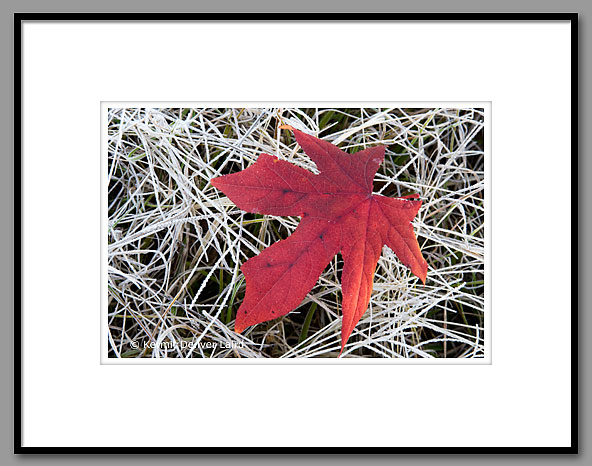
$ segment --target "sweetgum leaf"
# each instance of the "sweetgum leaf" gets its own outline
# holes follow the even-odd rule
[[[246,295],[237,313],[235,329],[239,333],[249,326],[280,317],[295,309],[310,291],[329,262],[338,253],[342,253],[344,264],[342,273],[343,315],[341,336],[342,350],[356,325],[368,307],[373,285],[373,278],[383,245],[387,245],[410,270],[425,283],[427,272],[427,264],[422,255],[411,222],[422,204],[417,195],[400,198],[390,198],[372,194],[373,179],[384,158],[385,146],[377,146],[349,155],[334,145],[289,127],[293,131],[298,143],[321,171],[318,175],[266,154],[261,154],[255,164],[237,173],[213,178],[210,183],[226,194],[240,209],[248,212],[282,216],[300,216],[301,221],[294,233],[285,240],[278,241],[244,263],[241,268],[246,280]]]

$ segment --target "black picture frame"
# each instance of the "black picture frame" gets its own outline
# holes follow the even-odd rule
[[[498,21],[569,21],[571,25],[571,171],[572,188],[570,196],[571,206],[571,259],[572,275],[578,276],[577,229],[578,197],[578,142],[579,138],[578,75],[578,13],[462,13],[295,13],[291,14],[275,13],[112,13],[14,13],[14,168],[15,197],[14,206],[15,269],[14,346],[14,454],[86,454],[91,453],[114,454],[212,454],[216,453],[233,454],[276,454],[280,453],[321,454],[456,454],[577,454],[579,434],[578,374],[579,370],[578,299],[578,281],[574,279],[571,285],[572,302],[571,319],[571,445],[567,447],[393,447],[363,448],[311,447],[307,448],[279,447],[260,448],[228,447],[24,447],[22,441],[23,420],[22,415],[23,364],[22,345],[22,236],[23,232],[22,219],[22,108],[22,29],[24,21],[228,21],[423,21],[459,21],[463,22]]]

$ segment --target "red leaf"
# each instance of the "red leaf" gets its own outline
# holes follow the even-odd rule
[[[240,172],[212,179],[211,183],[226,194],[243,211],[272,215],[301,217],[301,222],[291,236],[272,245],[244,263],[241,268],[246,278],[246,295],[237,313],[235,329],[239,333],[249,326],[285,315],[297,307],[316,283],[324,268],[337,253],[341,253],[344,261],[342,274],[343,318],[341,335],[342,350],[357,323],[367,309],[372,289],[374,272],[384,244],[390,247],[404,264],[425,283],[427,272],[427,264],[422,255],[411,224],[421,205],[418,194],[401,198],[390,198],[372,194],[373,177],[384,158],[385,146],[377,146],[349,155],[334,145],[289,127],[284,127],[293,131],[298,143],[321,171],[318,175],[266,154],[261,154],[255,164]]]

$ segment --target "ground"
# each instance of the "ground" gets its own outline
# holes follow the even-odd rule
[[[405,358],[483,358],[485,349],[485,195],[484,109],[411,108],[295,109],[263,108],[170,109],[114,108],[108,111],[108,290],[109,356],[129,358],[148,357],[248,357],[267,358],[338,357],[340,349],[340,290],[341,256],[337,256],[324,271],[315,287],[296,310],[283,317],[251,327],[240,335],[232,331],[236,312],[244,296],[245,284],[239,265],[269,245],[292,234],[298,223],[298,217],[277,217],[243,213],[208,181],[213,177],[242,170],[254,162],[261,153],[271,154],[314,172],[316,166],[297,145],[290,132],[278,129],[284,123],[330,142],[351,153],[379,144],[387,145],[385,160],[375,177],[374,193],[395,197],[419,192],[423,204],[413,224],[414,230],[429,268],[425,286],[403,266],[390,249],[384,247],[376,272],[371,303],[350,338],[342,357]]]

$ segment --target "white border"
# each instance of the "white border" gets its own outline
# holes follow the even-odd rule
[[[571,257],[553,251],[570,249],[570,204],[563,194],[571,190],[571,31],[569,22],[383,22],[191,23],[25,22],[23,30],[22,289],[22,429],[24,446],[242,446],[563,447],[571,445]],[[493,352],[492,365],[263,365],[125,366],[100,364],[100,101],[441,101],[492,101],[492,244],[491,279]],[[134,405],[132,419],[122,406]]]
[[[491,289],[489,281],[490,273],[491,248],[490,223],[491,211],[490,207],[491,197],[490,187],[491,167],[491,102],[418,102],[349,102],[345,101],[335,102],[158,102],[101,101],[101,187],[102,191],[101,220],[102,239],[101,243],[101,364],[129,365],[164,364],[184,365],[191,364],[221,364],[225,365],[240,364],[343,364],[350,365],[373,364],[413,364],[430,365],[434,364],[453,365],[491,364]],[[454,109],[471,108],[484,108],[485,173],[484,177],[485,189],[484,196],[485,214],[484,225],[485,243],[484,266],[485,295],[483,336],[485,349],[483,358],[336,358],[189,358],[108,358],[108,308],[107,304],[108,260],[108,213],[106,207],[108,188],[107,176],[108,172],[107,112],[109,107],[118,108],[232,108],[253,108],[272,107],[295,108],[372,108],[377,107],[386,108],[450,108]]]

